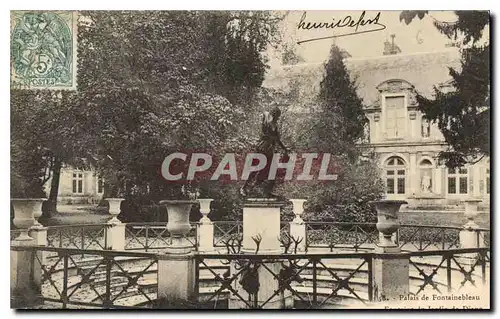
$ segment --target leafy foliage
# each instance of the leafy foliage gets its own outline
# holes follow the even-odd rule
[[[282,55],[281,59],[283,65],[294,65],[305,61],[304,60],[297,52],[296,47],[293,43],[292,45],[288,43],[283,45],[282,51]]]
[[[330,58],[325,65],[325,74],[320,87],[320,91],[314,107],[307,113],[284,116],[284,131],[283,138],[293,150],[306,150],[310,152],[329,153],[336,157],[331,159],[339,168],[338,179],[334,181],[293,181],[285,182],[280,188],[280,193],[289,198],[308,198],[306,215],[309,220],[357,222],[374,222],[375,215],[367,202],[379,199],[383,191],[383,187],[379,172],[374,162],[360,161],[360,152],[356,144],[360,141],[364,133],[363,127],[366,121],[364,114],[362,100],[357,96],[355,83],[350,77],[344,64],[341,51],[338,47],[333,46],[330,53]],[[299,94],[298,83],[291,78],[290,83],[291,89],[287,96],[278,96],[278,101],[296,100]]]
[[[458,19],[453,23],[434,20],[435,26],[444,34],[456,41],[460,41],[461,49],[461,70],[450,69],[452,91],[446,92],[438,88],[434,88],[435,94],[434,99],[429,99],[421,95],[417,96],[419,107],[427,119],[438,123],[438,126],[450,148],[440,154],[440,158],[449,167],[458,167],[468,163],[475,162],[486,156],[490,155],[490,56],[489,40],[486,44],[481,44],[483,33],[489,22],[489,13],[485,11],[454,11]],[[403,11],[399,20],[404,20],[408,25],[417,14],[421,19],[427,12],[425,11]]]
[[[319,98],[320,112],[315,112],[316,118],[314,119],[313,134],[311,143],[319,150],[339,155],[346,155],[349,159],[353,160],[357,158],[359,154],[359,150],[355,144],[363,137],[364,131],[364,126],[367,120],[364,114],[362,100],[357,96],[355,82],[352,81],[343,61],[342,52],[337,46],[333,45],[330,52],[330,57],[325,66],[325,76],[321,83]]]
[[[80,142],[76,139],[81,129],[76,125],[68,125],[75,122],[73,108],[74,94],[70,92],[60,92],[11,90],[11,196],[31,197],[29,196],[44,197],[43,185],[51,176],[51,172],[56,158],[61,158],[77,166],[84,164],[75,161],[80,154]]]
[[[131,200],[126,206],[132,215],[138,212],[140,206],[162,199],[181,196],[180,185],[165,183],[159,172],[164,156],[173,151],[189,149],[209,150],[213,155],[228,149],[248,147],[247,128],[239,124],[253,119],[254,107],[252,100],[262,83],[266,67],[266,58],[261,54],[268,45],[280,42],[277,26],[282,17],[266,11],[203,12],[191,11],[85,11],[80,14],[78,38],[78,92],[11,91],[12,127],[11,141],[12,159],[12,191],[17,196],[33,196],[44,193],[42,189],[55,158],[73,166],[93,166],[105,181],[105,197],[124,196]],[[202,196],[216,192],[221,198],[221,210],[238,210],[233,204],[237,186],[232,186],[232,191],[223,192],[218,185],[202,185]]]

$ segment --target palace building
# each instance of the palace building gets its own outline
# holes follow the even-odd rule
[[[415,95],[417,91],[426,96],[432,97],[434,85],[442,90],[451,90],[448,67],[460,68],[460,56],[456,48],[449,48],[439,52],[411,54],[403,54],[398,50],[373,58],[352,58],[346,53],[344,60],[352,79],[356,81],[358,89],[358,95],[362,98],[369,123],[365,128],[366,136],[365,141],[359,146],[376,155],[386,187],[385,191],[388,199],[403,199],[410,202],[406,209],[417,210],[444,210],[457,211],[463,209],[463,200],[471,197],[481,199],[480,210],[489,211],[490,187],[490,170],[489,159],[484,159],[474,165],[455,169],[448,169],[438,163],[437,159],[439,152],[447,148],[443,137],[436,124],[430,123],[422,118],[422,114],[417,108]],[[318,94],[320,83],[324,74],[324,63],[309,64],[308,63],[272,68],[268,71],[263,86],[287,92],[293,85],[299,88],[299,97],[293,104],[288,106],[288,110],[297,113],[304,112]],[[64,167],[61,172],[59,192],[59,201],[66,203],[90,203],[98,201],[103,196],[103,181],[92,171],[82,171]]]
[[[365,130],[365,141],[359,146],[375,153],[386,187],[385,191],[387,199],[404,199],[409,203],[406,209],[413,210],[463,210],[463,200],[471,197],[481,199],[480,210],[489,211],[490,185],[490,172],[489,159],[483,159],[476,164],[455,169],[448,169],[438,163],[437,158],[440,151],[446,150],[447,146],[436,124],[430,123],[424,119],[421,112],[417,109],[416,92],[428,97],[432,97],[434,86],[442,90],[452,90],[450,84],[449,67],[460,68],[460,56],[457,48],[448,48],[439,52],[408,54],[402,54],[398,51],[375,58],[354,58],[346,57],[344,61],[352,80],[356,81],[359,96],[362,98],[369,123]],[[320,83],[324,75],[324,62],[315,64],[300,64],[271,69],[263,85],[267,87],[285,91],[290,90],[291,84],[299,88],[300,94],[296,102],[288,108],[294,112],[304,112],[304,106],[311,106],[314,96],[318,95]]]

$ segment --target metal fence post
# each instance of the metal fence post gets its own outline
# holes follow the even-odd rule
[[[62,308],[65,309],[67,308],[68,297],[68,258],[69,258],[67,254],[64,254],[63,261],[63,268],[64,266],[63,275],[63,289],[61,294],[62,304]]]

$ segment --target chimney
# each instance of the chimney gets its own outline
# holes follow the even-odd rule
[[[394,40],[395,36],[395,34],[391,34],[391,42],[390,42],[386,40],[384,43],[384,48],[383,55],[394,55],[400,53],[401,53],[401,49],[396,45]]]

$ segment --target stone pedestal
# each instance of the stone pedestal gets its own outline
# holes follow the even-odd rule
[[[167,229],[171,235],[172,245],[165,250],[165,254],[158,257],[158,299],[160,305],[171,304],[186,304],[190,301],[194,301],[195,295],[194,289],[196,280],[195,271],[195,257],[193,253],[194,247],[185,238],[191,228],[189,221],[189,213],[193,204],[197,204],[195,201],[181,200],[164,200],[159,202],[167,207],[168,218]]]
[[[268,300],[269,300],[261,309],[289,309],[294,307],[294,299],[292,293],[286,290],[269,299],[275,292],[278,288],[278,282],[270,272],[262,264],[257,269],[259,281],[259,289],[257,295],[257,305],[259,306]],[[229,309],[247,309],[254,308],[254,304],[249,295],[242,286],[240,282],[241,278],[241,274],[233,283],[233,287],[246,302],[246,303],[235,295],[231,294],[229,301]],[[277,276],[282,268],[280,262],[264,262],[266,267],[273,271]],[[231,263],[231,274],[237,273],[239,270],[237,263]]]
[[[30,228],[29,232],[29,236],[34,239],[35,246],[36,245],[41,246],[47,246],[47,228],[40,225],[41,226],[34,226]]]
[[[379,247],[374,251],[378,254],[374,257],[373,264],[373,301],[399,301],[401,295],[407,296],[409,292],[409,257],[407,254],[401,253],[399,247],[383,248],[385,247]]]
[[[464,201],[465,210],[464,214],[468,221],[463,226],[463,230],[459,232],[460,247],[465,249],[468,248],[477,248],[481,247],[482,239],[481,235],[478,229],[481,228],[476,224],[475,219],[479,213],[478,208],[478,204],[482,201],[479,199],[468,199]],[[478,255],[476,252],[471,254],[462,254],[459,256],[463,257],[461,262],[471,265],[475,264],[476,259]]]
[[[479,199],[468,199],[464,201],[465,210],[464,214],[468,221],[463,225],[463,229],[460,233],[460,244],[461,248],[479,248],[479,237],[478,233],[479,225],[476,224],[475,219],[478,214],[478,204],[482,201]]]
[[[121,198],[107,198],[109,205],[109,214],[113,217],[107,222],[106,235],[107,245],[107,249],[118,250],[125,250],[125,225],[117,217],[121,211],[121,203],[125,200]]]
[[[38,246],[47,246],[47,228],[40,225],[41,226],[33,226],[29,231],[29,236],[33,238],[34,240],[34,244]],[[45,264],[46,256],[47,256],[47,252],[43,251],[37,251],[36,253],[38,257],[39,260],[41,261],[42,265]],[[39,265],[35,264],[35,267],[41,267],[41,265]],[[41,268],[39,268],[40,273],[41,272]]]
[[[116,250],[125,250],[125,227],[126,225],[118,221],[119,222],[109,222],[106,229],[107,249]]]
[[[202,218],[200,219],[200,223],[198,227],[197,235],[198,249],[199,252],[214,252],[213,240],[214,242],[214,228],[213,224],[209,218],[207,217],[210,212],[210,204],[214,199],[197,199],[200,204],[200,213],[202,214]]]
[[[169,253],[158,256],[158,299],[161,301],[165,301],[170,304],[174,303],[177,301],[183,302],[190,301],[194,301],[195,295],[195,282],[196,278],[195,273],[195,259],[193,253]]]
[[[33,246],[36,244],[34,239],[29,240],[15,240],[11,241],[10,261],[10,281],[11,303],[11,308],[29,308],[42,303],[41,296],[41,280],[42,272],[40,264],[33,255],[34,251],[26,248],[26,246]]]
[[[290,222],[290,236],[301,242],[297,245],[297,252],[304,252],[306,247],[306,227],[305,223],[300,223]],[[293,246],[293,242],[291,248],[291,249],[295,248]]]
[[[201,224],[198,227],[198,251],[201,252],[214,252],[213,240],[214,232],[214,227],[212,222],[205,223]]]
[[[401,251],[400,247],[393,241],[393,236],[400,227],[398,214],[401,206],[408,202],[393,200],[380,200],[372,203],[377,212],[378,221],[376,225],[381,235],[378,246],[375,250],[376,255],[374,256],[373,265],[373,296],[374,301],[399,301],[401,295],[407,296],[409,292],[409,256]]]
[[[280,234],[280,214],[281,208],[286,203],[273,199],[249,199],[245,204],[243,210],[243,246],[242,250],[244,254],[256,254],[256,244],[252,238],[261,238],[259,249],[257,254],[261,255],[272,254],[278,254],[282,251],[279,240]],[[257,304],[260,305],[270,298],[279,287],[277,279],[263,266],[259,265],[257,269],[259,284],[259,289],[257,295]],[[279,293],[270,300],[263,308],[266,309],[280,309],[293,306],[293,299],[290,292]],[[229,302],[229,309],[242,309],[249,307],[236,296],[231,295]],[[249,300],[249,295],[242,287],[240,282],[241,278],[241,274],[233,283],[233,287],[245,300]],[[264,260],[265,265],[275,274],[278,275],[282,267],[281,262],[271,261],[268,262]],[[235,274],[239,265],[234,261],[231,266],[231,274]]]
[[[305,199],[291,199],[293,206],[293,211],[295,216],[292,222],[290,222],[290,236],[294,238],[295,240],[299,240],[300,242],[297,247],[297,252],[304,252],[306,247],[306,226],[304,221],[301,217],[304,211],[303,206],[306,201]]]
[[[41,276],[42,274],[40,262],[34,256],[34,251],[28,246],[34,246],[43,241],[43,234],[36,234],[37,240],[28,235],[33,226],[40,229],[39,223],[36,227],[35,215],[39,216],[44,199],[31,199],[11,199],[14,209],[14,224],[20,231],[20,235],[11,241],[10,260],[10,281],[11,303],[11,308],[22,308],[31,307],[42,302],[40,297],[41,295]],[[39,260],[43,263],[43,258]]]
[[[242,251],[247,252],[255,253],[256,245],[252,238],[258,236],[262,237],[258,253],[276,253],[281,251],[279,239],[280,237],[280,214],[281,208],[286,203],[272,199],[250,199],[245,202],[243,210],[243,234]]]

